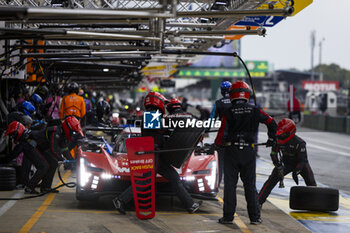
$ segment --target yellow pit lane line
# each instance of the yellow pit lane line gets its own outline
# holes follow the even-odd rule
[[[20,233],[24,233],[29,232],[34,225],[39,219],[42,215],[47,209],[49,207],[56,195],[56,193],[50,193],[44,202],[32,216],[27,222],[19,231]],[[63,181],[67,180],[71,174],[71,171],[67,171],[62,177]],[[62,182],[60,181],[57,186],[62,184]],[[58,190],[61,189],[60,187]]]
[[[316,221],[335,222],[350,222],[350,216],[339,216],[335,214],[326,213],[318,212],[313,213],[311,212],[291,212],[290,215],[297,220],[309,220]]]
[[[339,198],[339,203],[344,207],[350,210],[350,199],[348,198],[346,198],[340,195]]]
[[[240,228],[243,233],[250,233],[252,232],[248,229],[247,225],[245,225],[243,221],[238,217],[237,213],[235,213],[234,221],[239,228]],[[223,204],[224,202],[222,198],[221,197],[217,197],[220,203]]]

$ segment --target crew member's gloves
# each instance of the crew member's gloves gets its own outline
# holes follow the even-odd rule
[[[36,148],[37,144],[38,143],[34,140],[29,140],[28,144],[29,144],[34,148]]]
[[[299,173],[300,175],[300,170],[297,170],[293,171],[292,175],[293,179],[297,185],[299,184],[298,177]]]
[[[276,167],[277,171],[278,178],[280,179],[280,180],[284,178],[284,170],[282,165],[280,165]]]
[[[218,147],[217,146],[215,143],[212,143],[210,146],[209,151],[214,152],[216,150],[217,150]]]
[[[273,138],[269,138],[266,143],[266,147],[273,147],[275,144],[275,140]]]

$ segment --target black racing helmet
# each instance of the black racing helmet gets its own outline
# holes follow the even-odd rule
[[[49,93],[49,89],[45,86],[40,86],[40,88],[39,86],[35,92],[36,93],[40,95],[42,99],[46,99]]]
[[[73,83],[68,84],[68,89],[69,93],[74,93],[78,94],[79,92],[79,85],[75,82],[71,82]]]
[[[96,111],[97,117],[101,118],[105,115],[109,114],[109,113],[111,109],[110,105],[107,101],[103,100],[102,100],[98,102],[96,107]]]

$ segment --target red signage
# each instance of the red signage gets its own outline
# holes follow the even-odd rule
[[[136,154],[136,152],[145,152],[154,151],[154,141],[153,137],[137,137],[133,138],[126,139],[126,145],[129,163],[131,178],[135,206],[136,210],[136,214],[139,219],[152,219],[155,215],[155,168],[154,153],[147,153],[140,155]]]
[[[334,91],[338,90],[339,88],[339,82],[337,81],[308,81],[304,80],[302,83],[303,89],[306,90],[319,92]]]

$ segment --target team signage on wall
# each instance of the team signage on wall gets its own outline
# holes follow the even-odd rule
[[[203,67],[205,68],[184,68],[180,70],[176,76],[178,78],[184,77],[189,78],[218,78],[235,77],[240,78],[247,77],[245,70],[241,69],[235,69],[213,68],[207,68]],[[246,63],[252,77],[257,77],[262,78],[266,77],[267,74],[269,70],[268,63],[267,61],[248,61],[244,62]]]
[[[305,80],[302,82],[302,86],[304,90],[319,92],[334,91],[338,90],[339,88],[339,82],[337,81],[309,81]]]

